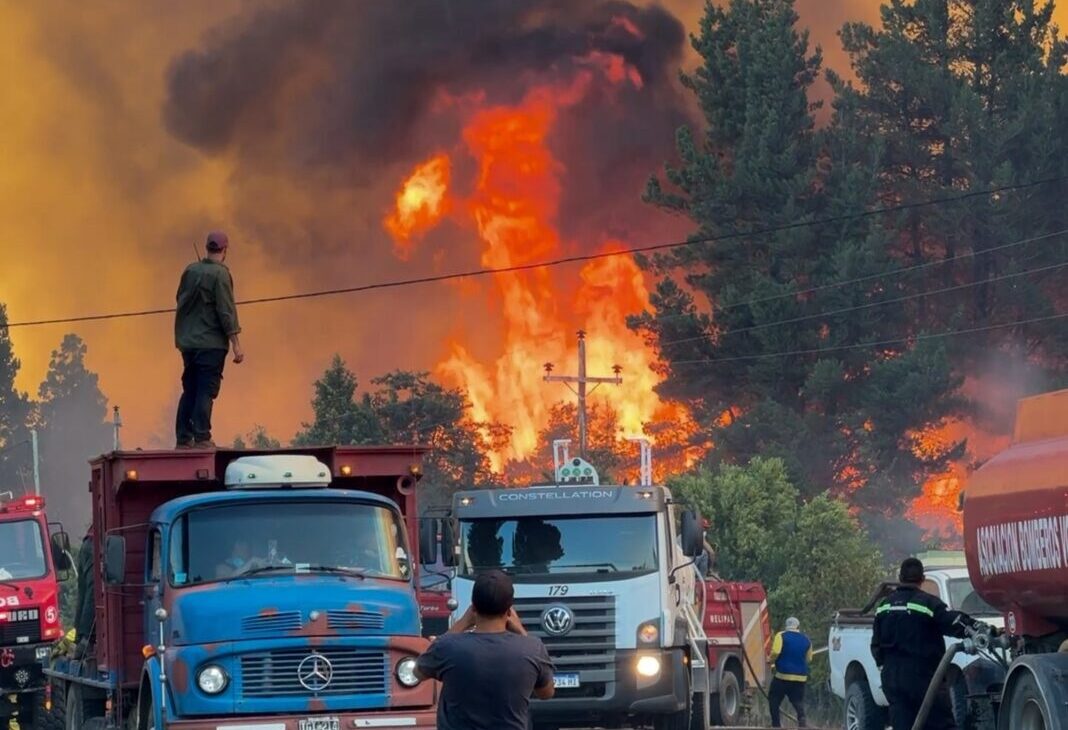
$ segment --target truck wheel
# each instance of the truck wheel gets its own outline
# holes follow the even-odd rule
[[[707,730],[715,723],[710,722],[708,695],[707,692],[699,692],[693,694],[692,698],[689,730]]]
[[[1032,675],[1024,674],[1014,686],[1010,700],[1007,704],[1008,730],[1047,730],[1054,727],[1052,723],[1052,714],[1048,705],[1040,692],[1036,681]],[[1003,704],[1002,711],[1007,708]]]
[[[690,724],[692,712],[693,698],[691,696],[683,710],[672,714],[654,716],[653,721],[653,726],[654,730],[690,730]]]
[[[876,704],[866,680],[856,680],[848,686],[845,699],[845,730],[885,730],[886,724],[886,715],[885,710]]]
[[[68,688],[65,700],[65,730],[81,730],[84,723],[84,705],[81,688],[75,684],[71,684]]]
[[[66,697],[65,686],[62,682],[56,681],[51,682],[52,692],[51,690],[52,702],[51,709],[47,714],[45,721],[45,730],[64,730],[65,726]]]
[[[719,691],[712,695],[711,716],[713,725],[722,726],[733,726],[740,723],[742,711],[742,696],[741,683],[736,672],[726,669],[721,677]]]
[[[23,702],[19,715],[20,729],[25,730],[63,730],[63,712],[58,711],[54,702],[51,710],[47,709],[45,701],[46,693],[42,691],[26,696],[27,700]]]

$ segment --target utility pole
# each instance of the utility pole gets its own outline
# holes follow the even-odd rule
[[[118,451],[121,449],[120,430],[123,424],[120,416],[119,407],[117,405],[113,407],[113,419],[112,423],[113,429],[113,450]]]
[[[32,461],[32,467],[34,490],[35,495],[40,495],[40,480],[38,434],[36,429],[31,429]]]
[[[578,340],[578,376],[560,375],[553,375],[554,364],[550,362],[544,365],[545,375],[543,379],[547,382],[562,382],[577,395],[578,399],[577,419],[578,423],[580,455],[584,460],[587,456],[588,443],[587,426],[586,396],[602,384],[613,384],[618,385],[622,383],[621,373],[622,369],[618,364],[613,366],[614,377],[588,376],[586,366],[586,334],[582,329],[577,332]],[[587,384],[593,384],[593,388],[587,391]],[[570,387],[572,383],[576,384],[577,388]]]

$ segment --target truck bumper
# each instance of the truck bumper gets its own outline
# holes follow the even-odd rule
[[[0,647],[0,695],[39,691],[45,687],[44,666],[49,660],[52,645],[50,642],[6,647]]]
[[[337,729],[342,730],[359,730],[363,728],[413,728],[417,730],[433,730],[436,725],[436,712],[430,709],[413,711],[394,711],[347,713],[324,713],[313,716],[247,716],[183,719],[173,719],[166,722],[166,727],[175,730],[304,730],[301,726],[302,721],[311,720],[338,719]]]
[[[623,650],[616,653],[615,680],[595,689],[580,687],[576,690],[558,689],[554,698],[546,701],[533,700],[531,705],[534,722],[538,725],[562,727],[582,727],[617,724],[629,718],[669,714],[683,710],[688,700],[689,686],[688,669],[682,649],[661,649],[650,651]],[[637,672],[636,667],[639,656],[653,655],[660,660],[660,673],[654,677],[642,677]]]

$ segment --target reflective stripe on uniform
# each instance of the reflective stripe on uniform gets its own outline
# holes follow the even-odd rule
[[[876,615],[891,611],[898,612],[916,612],[934,618],[934,611],[931,609],[921,604],[910,602],[902,606],[896,605],[883,604],[876,609]]]

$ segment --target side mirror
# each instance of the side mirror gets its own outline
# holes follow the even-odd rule
[[[453,568],[456,564],[456,555],[455,548],[456,542],[452,520],[447,518],[441,520],[441,561],[444,566]]]
[[[125,537],[117,535],[108,535],[105,542],[105,555],[104,564],[105,582],[110,585],[121,585],[125,579],[126,553],[126,544]]]
[[[52,534],[50,539],[53,562],[57,572],[63,572],[70,571],[72,567],[69,536],[65,532],[59,531]]]
[[[438,555],[438,538],[437,531],[440,520],[432,518],[423,518],[419,524],[419,552],[420,562],[423,566],[436,564]]]
[[[703,533],[700,520],[695,512],[688,510],[682,513],[681,522],[681,546],[684,553],[687,557],[694,558],[698,557],[703,551]]]

